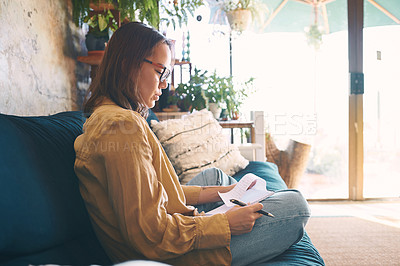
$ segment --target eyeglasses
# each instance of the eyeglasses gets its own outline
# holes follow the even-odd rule
[[[162,72],[160,72],[156,70],[156,72],[160,74],[160,82],[164,82],[170,75],[171,74],[171,70],[170,70],[166,67],[160,64],[152,62],[152,61],[145,59],[143,59],[143,61],[151,64],[155,66],[163,69]]]

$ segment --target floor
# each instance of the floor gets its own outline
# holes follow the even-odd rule
[[[309,203],[313,217],[338,217],[351,216],[356,217],[370,221],[379,223],[400,228],[400,199],[397,199],[389,201],[358,201],[356,202],[352,201],[334,202],[314,201],[310,201]]]
[[[362,266],[383,265],[392,266],[399,266],[400,256],[400,199],[396,199],[389,201],[364,201],[360,202],[348,201],[338,201],[334,202],[318,201],[310,201],[310,205],[312,216],[306,225],[306,229],[313,243],[328,266],[345,266],[349,265]]]

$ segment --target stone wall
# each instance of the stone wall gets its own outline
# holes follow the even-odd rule
[[[72,23],[72,5],[70,0],[0,0],[0,113],[20,115],[46,115],[69,110],[77,110],[81,101],[79,97],[80,93],[76,86],[87,88],[89,67],[76,62],[76,58],[80,50],[83,37],[80,29]]]

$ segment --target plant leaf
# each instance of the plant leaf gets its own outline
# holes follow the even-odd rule
[[[98,16],[99,26],[100,31],[102,31],[106,29],[108,25],[108,19],[104,16],[99,14]]]

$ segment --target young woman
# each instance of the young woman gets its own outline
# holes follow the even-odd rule
[[[131,22],[121,27],[114,33],[107,46],[102,62],[90,87],[90,96],[85,105],[85,112],[90,115],[84,125],[84,133],[75,140],[76,159],[75,170],[80,180],[80,189],[97,235],[107,253],[115,263],[136,259],[149,259],[176,265],[243,265],[264,262],[285,251],[288,247],[302,238],[304,226],[309,216],[308,205],[299,192],[293,190],[281,191],[261,202],[243,207],[235,207],[223,214],[207,216],[198,213],[196,206],[203,210],[211,208],[219,199],[218,192],[227,192],[235,186],[235,180],[216,169],[209,169],[196,176],[188,186],[181,186],[173,167],[158,140],[152,132],[144,118],[148,109],[153,107],[167,85],[167,79],[173,67],[173,59],[170,41],[155,30],[141,23]],[[264,205],[277,217],[273,218],[257,213]]]

